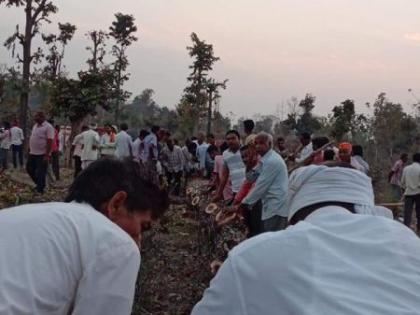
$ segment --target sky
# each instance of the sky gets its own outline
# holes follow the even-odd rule
[[[214,54],[222,59],[214,67],[212,75],[217,80],[229,79],[227,89],[221,93],[220,110],[234,119],[243,116],[274,114],[281,116],[287,114],[287,101],[292,97],[303,98],[307,92],[316,96],[315,113],[321,115],[329,113],[333,107],[348,98],[354,99],[358,112],[366,112],[365,102],[372,102],[380,92],[386,92],[391,100],[402,103],[407,112],[411,110],[410,104],[415,102],[414,96],[407,91],[411,88],[414,94],[420,96],[420,4],[418,0],[120,0],[54,0],[60,11],[52,17],[52,23],[41,28],[47,33],[56,31],[58,22],[69,22],[76,25],[78,29],[67,49],[64,63],[71,76],[86,67],[88,41],[85,35],[87,31],[97,29],[107,30],[117,12],[133,15],[136,19],[139,40],[128,49],[131,77],[125,88],[137,96],[146,88],[154,89],[156,103],[173,108],[177,104],[185,87],[191,61],[186,49],[190,42],[190,35],[193,31],[201,38],[214,45]],[[23,10],[10,9],[0,6],[0,43],[13,32],[16,24],[23,21]],[[10,54],[4,47],[0,47],[0,64],[14,64]]]

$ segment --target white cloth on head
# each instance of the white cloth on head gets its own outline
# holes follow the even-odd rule
[[[371,178],[359,171],[351,168],[337,167],[328,167],[324,165],[312,165],[300,168],[294,171],[290,176],[288,197],[289,221],[297,211],[305,207],[316,204],[326,202],[341,202],[354,204],[356,213],[363,214],[377,215],[392,218],[392,212],[386,208],[380,207],[375,207],[374,200],[374,195]]]

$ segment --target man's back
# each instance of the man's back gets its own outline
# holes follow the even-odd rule
[[[100,213],[89,206],[75,203],[45,203],[27,205],[0,211],[0,314],[68,314],[73,310],[77,314],[122,314],[129,314],[131,309],[135,279],[131,276],[136,273],[140,263],[139,252],[133,240],[120,228]]]
[[[267,233],[253,238],[234,248],[229,257],[206,292],[203,299],[193,311],[193,315],[228,314],[232,315],[247,314],[262,314],[266,315],[285,314],[350,314],[371,315],[418,314],[420,306],[420,241],[414,233],[399,223],[389,219],[365,215],[352,214],[347,210],[337,207],[327,207],[308,216],[306,220],[279,232]]]
[[[118,158],[122,158],[129,157],[130,155],[130,149],[132,145],[132,140],[128,133],[124,131],[122,131],[117,134],[115,141],[116,143],[116,151],[115,153]]]
[[[23,141],[24,137],[23,138],[23,133],[22,129],[16,126],[14,126],[10,129],[10,133],[11,143],[13,145],[21,145]]]
[[[83,147],[81,157],[82,161],[85,160],[95,160],[98,158],[99,136],[97,132],[93,130],[88,130],[84,132],[83,133]]]
[[[411,196],[414,195],[420,194],[420,164],[416,162],[404,168],[401,182],[403,187],[405,190],[405,195]]]

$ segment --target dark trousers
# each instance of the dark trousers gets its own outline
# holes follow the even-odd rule
[[[60,180],[59,162],[60,155],[59,151],[55,151],[51,153],[51,165],[53,173],[57,181]]]
[[[7,169],[8,163],[8,149],[0,148],[0,169]]]
[[[181,182],[182,175],[182,171],[178,171],[180,172],[167,172],[167,180],[170,187],[173,187],[174,194],[177,196],[181,195],[180,194]],[[173,184],[172,182],[173,180]]]
[[[21,167],[23,167],[23,154],[22,145],[13,145],[11,146],[12,150],[12,156],[14,168],[17,168],[18,164],[17,162],[19,161],[20,168]]]
[[[262,212],[262,205],[261,201],[258,201],[252,208],[251,210],[248,210],[243,213],[244,219],[249,231],[248,235],[248,239],[259,234],[262,233],[262,228],[261,224],[262,224],[261,218]]]
[[[418,195],[406,196],[405,195],[404,216],[404,224],[409,227],[411,227],[412,216],[414,205],[416,210],[417,224],[417,231],[420,232],[420,194],[416,194]]]
[[[36,185],[36,191],[40,193],[43,193],[45,188],[46,178],[48,163],[48,162],[44,160],[44,155],[35,155],[29,154],[26,167],[27,171],[29,175]]]
[[[82,164],[81,157],[79,156],[73,156],[74,162],[74,177],[75,179],[82,170]]]

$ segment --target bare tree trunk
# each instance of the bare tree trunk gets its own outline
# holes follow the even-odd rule
[[[212,117],[212,110],[213,94],[211,90],[209,93],[209,101],[207,117],[207,134],[209,134],[211,133]]]
[[[25,11],[26,15],[25,36],[23,44],[23,59],[22,82],[22,88],[20,98],[20,124],[24,133],[24,149],[27,145],[28,127],[28,123],[27,119],[28,115],[28,105],[30,85],[30,75],[31,53],[32,29],[33,28],[32,13],[32,0],[26,0],[26,7]]]

